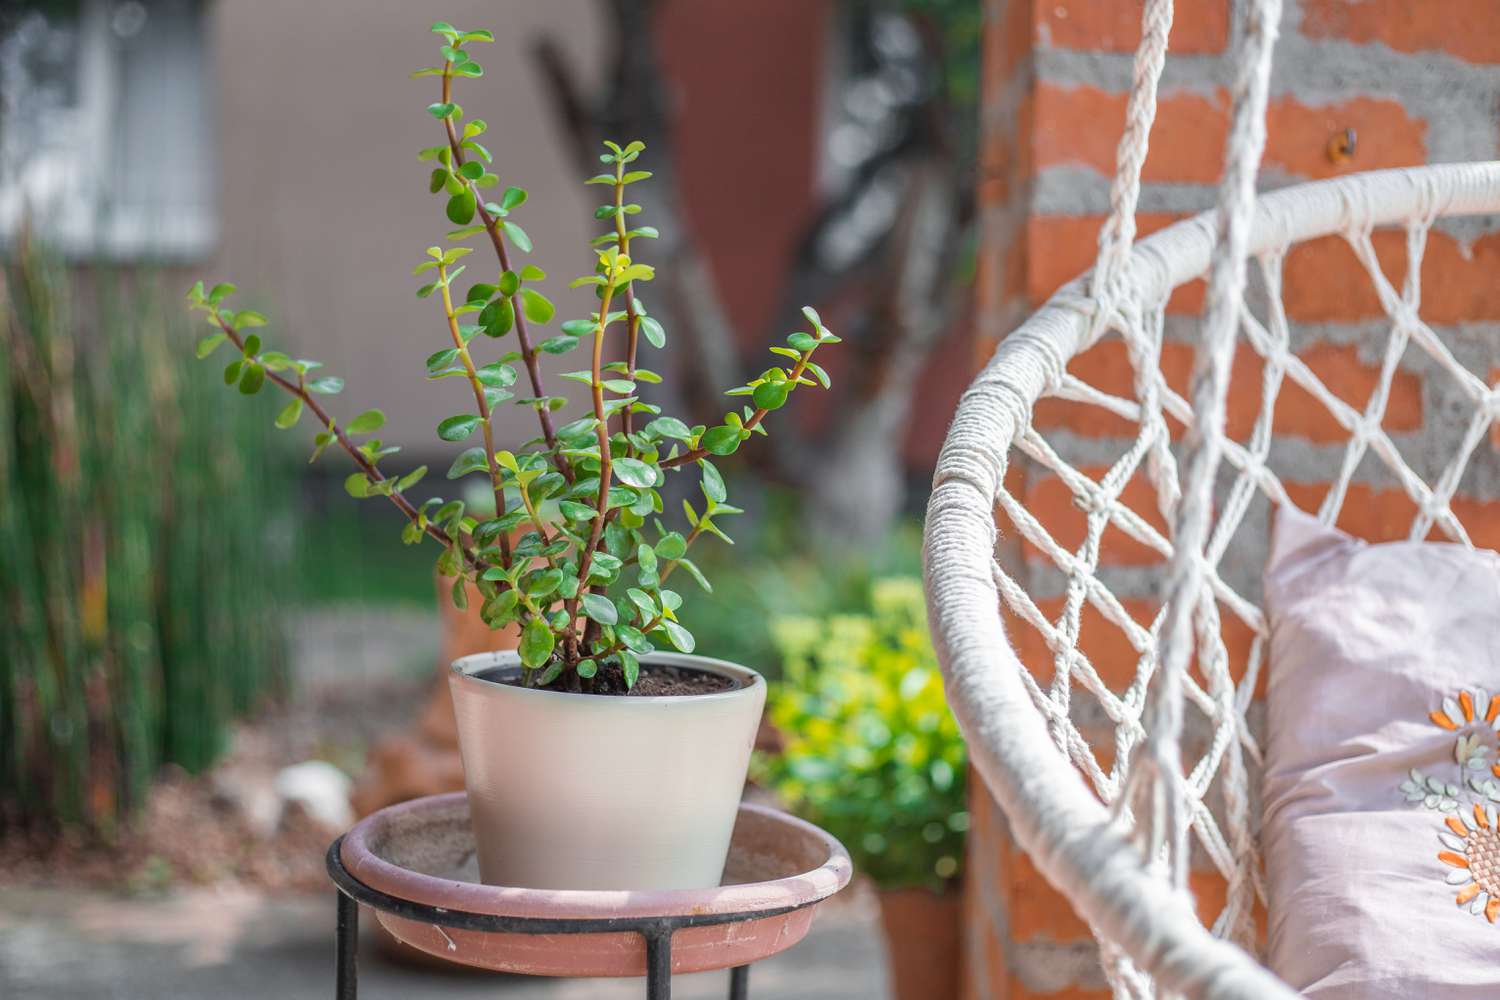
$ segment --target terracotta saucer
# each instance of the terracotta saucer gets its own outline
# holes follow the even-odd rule
[[[746,803],[740,806],[722,886],[716,888],[648,891],[545,890],[488,886],[479,882],[466,794],[456,793],[419,799],[383,809],[362,820],[344,838],[339,857],[349,874],[373,889],[410,902],[474,914],[550,920],[694,916],[772,912],[738,922],[679,928],[672,938],[672,972],[687,973],[748,964],[790,948],[807,934],[817,904],[845,887],[853,869],[843,845],[819,828],[781,812]],[[590,933],[529,934],[445,928],[376,910],[377,919],[396,938],[431,955],[472,966],[520,974],[554,976],[639,976],[645,973],[645,939],[633,930]]]

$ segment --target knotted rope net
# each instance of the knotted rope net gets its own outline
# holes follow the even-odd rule
[[[931,623],[953,704],[979,771],[1009,818],[1013,836],[1091,925],[1115,996],[1276,997],[1295,995],[1254,960],[1252,910],[1263,894],[1251,776],[1261,756],[1248,719],[1268,636],[1256,577],[1231,570],[1225,556],[1265,532],[1268,505],[1294,502],[1275,462],[1274,422],[1282,389],[1293,384],[1322,406],[1347,437],[1317,515],[1334,523],[1356,476],[1382,469],[1414,503],[1410,538],[1470,539],[1451,502],[1474,452],[1500,414],[1500,392],[1474,371],[1482,359],[1421,319],[1421,267],[1428,232],[1440,217],[1500,211],[1500,163],[1375,172],[1254,196],[1279,0],[1240,3],[1229,133],[1217,209],[1134,243],[1133,221],[1172,12],[1171,0],[1147,0],[1111,200],[1094,271],[1067,285],[1004,341],[965,394],[940,457],[927,516],[926,571]],[[1346,240],[1372,286],[1386,320],[1367,329],[1381,359],[1376,387],[1359,407],[1340,397],[1294,351],[1293,327],[1282,300],[1283,266],[1295,244],[1331,234]],[[1394,382],[1403,365],[1446,374],[1457,409],[1442,456],[1404,452],[1385,424]],[[1083,471],[1065,458],[1100,448],[1056,428],[1050,438],[1034,424],[1035,404],[1046,397],[1100,410],[1130,428],[1112,452]],[[1188,392],[1171,386],[1161,364],[1172,289],[1201,276],[1208,282]],[[1059,543],[1007,473],[1024,463],[1032,476],[1055,476],[1083,513],[1082,538]],[[1262,364],[1259,407],[1243,441],[1225,433],[1231,359],[1248,347]],[[1136,660],[1124,691],[1112,689],[1079,643],[1086,612],[1095,626],[1118,630]],[[1130,393],[1108,392],[1069,370],[1069,361],[1107,338],[1121,341],[1132,372]],[[1192,860],[1216,870],[1228,884],[1224,905],[1209,928],[1200,923],[1184,882]],[[1099,560],[1106,531],[1118,532],[1158,559],[1159,579],[1147,583]],[[1050,679],[1038,679],[1006,640],[1004,617],[1018,629],[1033,629],[1052,658]],[[1405,275],[1397,287],[1385,274],[1372,234],[1386,225],[1404,229]],[[1117,593],[1146,586],[1166,597],[1148,623],[1140,622]],[[1004,559],[996,516],[1030,552],[1026,560]],[[1232,666],[1225,635],[1250,634],[1248,660]]]

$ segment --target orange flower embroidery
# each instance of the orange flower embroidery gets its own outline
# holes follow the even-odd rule
[[[1439,831],[1438,836],[1445,849],[1437,854],[1438,859],[1451,868],[1445,880],[1449,885],[1458,887],[1456,904],[1467,909],[1473,915],[1484,915],[1492,925],[1500,918],[1500,832],[1494,807],[1474,804],[1472,825],[1459,815],[1450,815],[1443,821],[1447,829]]]

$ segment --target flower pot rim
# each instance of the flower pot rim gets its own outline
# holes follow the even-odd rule
[[[564,890],[493,886],[405,868],[386,859],[379,845],[387,836],[411,836],[410,831],[428,824],[469,832],[467,793],[458,792],[417,799],[382,809],[360,821],[343,837],[339,855],[346,869],[359,880],[385,893],[420,903],[474,913],[520,917],[562,919],[729,914],[815,905],[845,887],[854,873],[846,848],[830,833],[780,810],[743,801],[738,815],[784,838],[796,838],[813,847],[821,862],[809,868],[764,881],[691,889],[647,890]]]
[[[613,696],[530,688],[500,683],[476,676],[477,671],[519,665],[519,655],[514,649],[470,654],[452,661],[449,668],[453,681],[476,686],[489,693],[504,692],[518,697],[539,698],[567,698],[604,705],[621,704],[644,707],[684,704],[700,704],[706,701],[723,700],[752,696],[756,689],[766,689],[764,676],[753,669],[728,661],[694,654],[660,651],[641,657],[642,664],[684,667],[727,677],[738,682],[737,686],[723,691],[685,695]]]

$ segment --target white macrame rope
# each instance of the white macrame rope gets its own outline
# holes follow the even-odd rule
[[[1116,169],[1110,188],[1110,214],[1100,231],[1092,292],[1096,300],[1109,301],[1135,238],[1136,228],[1135,216],[1139,197],[1141,176],[1148,149],[1149,135],[1156,115],[1158,86],[1164,68],[1173,16],[1173,0],[1146,0],[1142,15],[1142,36],[1135,54],[1124,128],[1117,147]]]
[[[1275,408],[1284,385],[1295,385],[1323,406],[1349,439],[1329,494],[1344,498],[1365,455],[1375,458],[1416,505],[1413,538],[1434,528],[1460,544],[1469,540],[1450,503],[1471,457],[1500,415],[1500,389],[1468,369],[1419,315],[1421,259],[1427,232],[1437,217],[1500,211],[1500,163],[1378,172],[1277,191],[1257,201],[1241,258],[1254,259],[1267,301],[1260,317],[1244,309],[1237,321],[1247,347],[1263,360],[1262,401],[1246,440],[1221,442],[1230,481],[1198,560],[1205,594],[1192,610],[1199,669],[1181,677],[1184,720],[1197,748],[1181,781],[1184,820],[1205,857],[1230,883],[1226,905],[1206,931],[1187,899],[1146,862],[1108,809],[1123,796],[1137,748],[1150,737],[1144,694],[1160,663],[1165,612],[1138,624],[1108,585],[1120,572],[1091,560],[1087,530],[1075,549],[1059,544],[1005,483],[1006,466],[1017,451],[1060,481],[1086,512],[1166,560],[1174,551],[1174,539],[1126,501],[1113,467],[1096,480],[1072,467],[1030,421],[1032,406],[1044,394],[1092,406],[1126,420],[1135,431],[1125,454],[1140,456],[1124,479],[1145,476],[1158,517],[1168,508],[1177,462],[1161,445],[1157,414],[1191,429],[1200,419],[1188,399],[1168,386],[1159,366],[1161,308],[1174,287],[1207,271],[1218,228],[1212,214],[1179,223],[1138,243],[1127,257],[1113,314],[1133,365],[1132,399],[1104,393],[1067,371],[1068,360],[1094,341],[1095,308],[1087,276],[1069,285],[1006,339],[964,396],[939,462],[927,519],[925,559],[931,622],[950,697],[980,774],[1003,807],[1017,842],[1088,921],[1103,945],[1100,957],[1117,996],[1154,997],[1167,990],[1192,997],[1256,998],[1293,996],[1245,954],[1213,936],[1246,939],[1260,880],[1245,764],[1260,756],[1245,719],[1264,660],[1266,624],[1256,596],[1237,593],[1218,569],[1236,536],[1264,523],[1246,518],[1257,494],[1283,504],[1292,498],[1269,466]],[[1390,326],[1371,334],[1386,337],[1376,389],[1357,407],[1337,397],[1292,350],[1290,325],[1281,301],[1281,268],[1290,245],[1329,234],[1342,235],[1366,270]],[[1457,425],[1454,454],[1429,487],[1381,424],[1407,347],[1416,347],[1435,377],[1444,372],[1473,416]],[[1075,631],[1066,616],[1051,622],[1033,595],[1056,594],[1066,611],[1069,588],[1082,592],[1080,606],[1123,635],[1137,656],[1134,678],[1123,693],[1113,691],[1077,644],[1094,623]],[[1015,616],[1015,628],[1036,628],[1071,683],[1065,706],[1016,659],[1001,627],[1000,608]],[[1381,272],[1369,233],[1393,222],[1406,227],[1407,277],[1398,290]],[[1032,550],[1019,571],[994,560],[997,509]],[[1243,672],[1231,677],[1222,632],[1234,622],[1253,636]],[[1113,765],[1101,768],[1088,735],[1102,723],[1113,731]],[[1144,824],[1149,817],[1122,811],[1119,819]],[[1168,470],[1157,476],[1150,463],[1163,455]],[[1338,507],[1325,504],[1322,517],[1337,518]]]
[[[1265,118],[1271,61],[1281,13],[1281,0],[1250,0],[1240,6],[1245,14],[1232,58],[1236,71],[1231,90],[1231,118],[1216,216],[1217,240],[1210,263],[1204,324],[1195,352],[1191,389],[1195,419],[1187,433],[1182,494],[1173,522],[1173,551],[1167,567],[1166,607],[1159,678],[1147,694],[1147,753],[1151,766],[1141,771],[1157,802],[1153,811],[1164,814],[1166,829],[1150,831],[1164,841],[1173,885],[1185,887],[1188,864],[1187,797],[1181,783],[1182,682],[1193,647],[1193,617],[1205,638],[1218,634],[1217,611],[1210,596],[1199,602],[1205,573],[1203,561],[1213,500],[1213,485],[1223,447],[1228,375],[1236,342],[1246,278],[1246,251],[1255,199],[1255,182],[1266,137]],[[1205,660],[1221,700],[1224,696],[1221,643],[1214,649],[1199,648],[1200,663]],[[1230,808],[1243,813],[1243,801],[1234,801]],[[1243,788],[1243,781],[1229,781],[1227,787]]]

